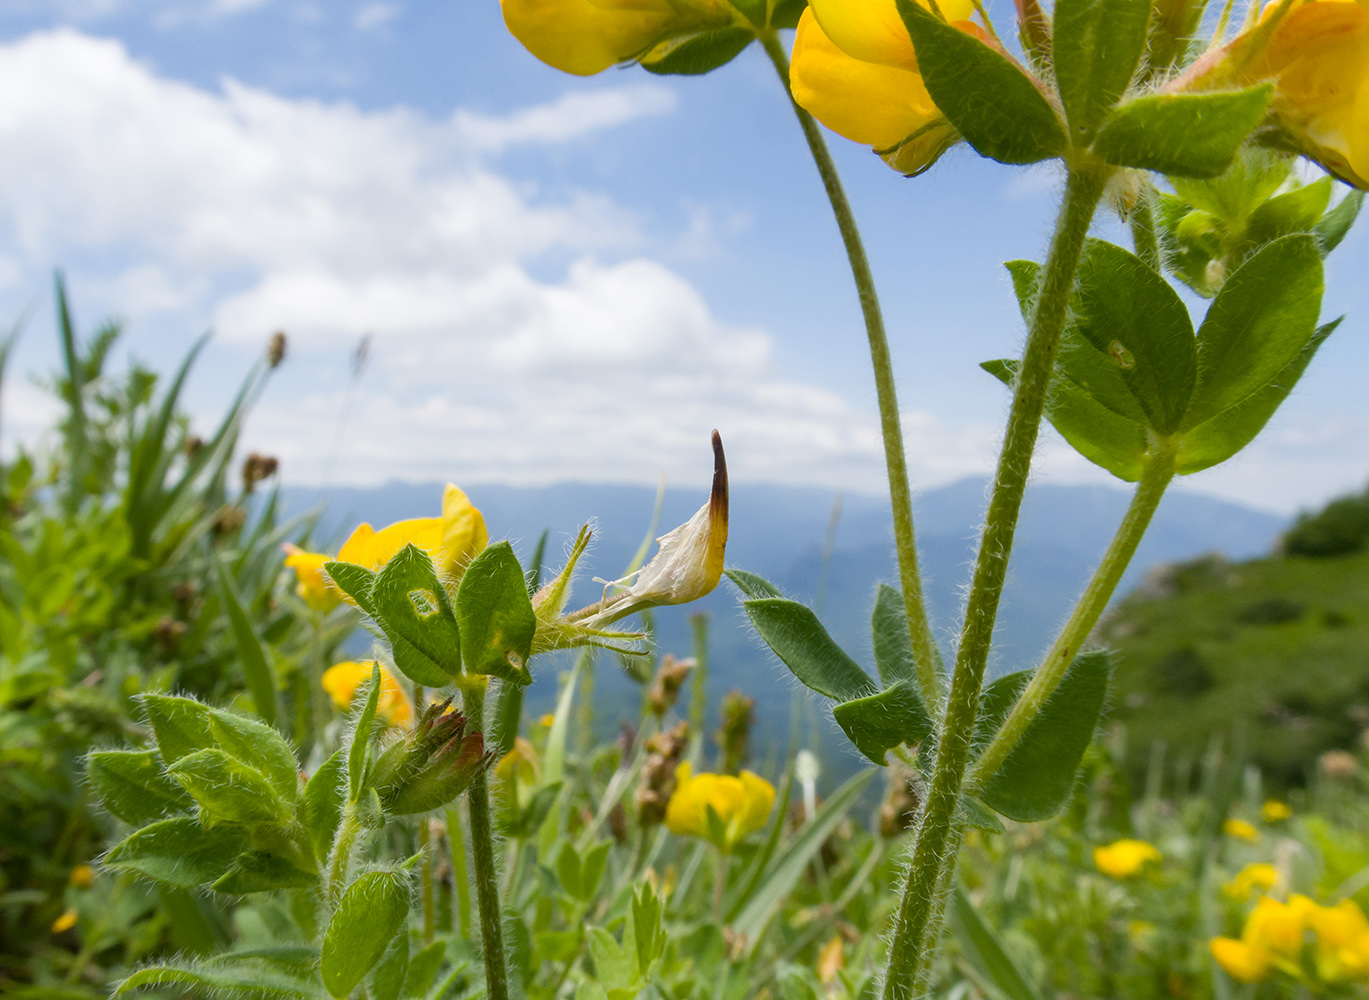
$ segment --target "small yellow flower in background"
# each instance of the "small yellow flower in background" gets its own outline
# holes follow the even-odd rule
[[[543,727],[549,728],[553,725],[555,718],[554,714],[550,713],[547,713],[538,718],[538,724]]]
[[[1257,829],[1250,823],[1244,820],[1235,818],[1229,818],[1222,824],[1222,832],[1228,836],[1256,844],[1260,839],[1260,835]]]
[[[830,129],[847,138],[871,146],[892,167],[906,174],[916,174],[930,167],[960,137],[932,101],[920,75],[911,39],[893,0],[813,0],[799,21],[791,62],[790,83],[794,100]],[[953,25],[982,38],[981,30],[969,21],[974,9],[972,0],[946,0],[937,7]]]
[[[1369,978],[1369,921],[1354,900],[1347,899],[1333,907],[1319,907],[1311,914],[1310,922],[1317,939],[1314,955],[1314,962],[1319,977],[1326,982],[1363,981]]]
[[[724,0],[500,0],[506,27],[533,55],[549,65],[575,75],[594,75],[617,63],[638,59],[649,62],[671,39],[696,32],[740,23],[738,13]]]
[[[69,877],[69,884],[75,887],[82,888],[87,888],[91,886],[93,882],[94,872],[92,867],[88,864],[78,864],[72,870]]]
[[[1224,891],[1230,898],[1242,902],[1247,901],[1256,888],[1267,892],[1275,886],[1279,878],[1278,870],[1274,865],[1266,863],[1253,863],[1245,866],[1233,879],[1224,884]]]
[[[342,595],[323,572],[323,565],[332,558],[324,554],[308,552],[291,543],[284,543],[281,548],[286,552],[285,566],[295,571],[297,580],[296,593],[311,609],[325,614],[341,603]]]
[[[336,664],[327,669],[322,678],[322,686],[338,708],[345,709],[349,707],[359,690],[370,678],[375,665],[374,661],[359,662],[345,661]],[[377,715],[393,726],[407,725],[413,717],[413,708],[408,695],[388,670],[380,666],[381,687],[377,705]]]
[[[688,763],[682,763],[675,771],[677,786],[667,805],[666,822],[671,832],[703,837],[711,840],[708,813],[710,807],[722,822],[725,830],[721,844],[714,841],[721,850],[727,850],[740,839],[764,827],[774,803],[775,791],[773,785],[752,772],[744,770],[737,776],[702,773],[694,776]]]
[[[51,933],[55,934],[59,934],[71,929],[77,923],[78,917],[77,912],[73,909],[68,909],[53,921],[51,928]]]
[[[1261,818],[1267,825],[1288,820],[1293,814],[1292,808],[1286,803],[1279,800],[1269,799],[1263,805],[1261,811]]]
[[[1093,856],[1095,865],[1100,872],[1113,878],[1122,879],[1134,876],[1150,863],[1159,863],[1162,859],[1160,852],[1150,843],[1134,839],[1124,839],[1094,849]]]
[[[1286,904],[1267,896],[1261,898],[1247,919],[1240,939],[1216,937],[1208,944],[1213,956],[1227,973],[1237,980],[1249,983],[1263,981],[1276,969],[1305,980],[1305,949],[1312,944],[1312,963],[1318,980],[1324,983],[1340,983],[1350,981],[1369,981],[1369,921],[1356,903],[1347,899],[1334,906],[1321,906],[1304,895],[1293,895]]]
[[[1253,983],[1263,981],[1270,974],[1271,966],[1268,954],[1262,949],[1253,946],[1242,940],[1226,937],[1215,937],[1209,943],[1209,949],[1215,960],[1227,974],[1238,981],[1245,983]]]

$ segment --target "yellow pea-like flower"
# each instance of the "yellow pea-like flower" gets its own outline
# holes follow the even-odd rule
[[[1293,816],[1293,809],[1285,802],[1279,800],[1269,799],[1263,805],[1261,811],[1261,817],[1264,822],[1269,824],[1286,821]]]
[[[1224,892],[1231,898],[1242,902],[1246,901],[1257,888],[1266,892],[1273,888],[1279,879],[1279,873],[1274,865],[1266,863],[1253,863],[1246,866],[1231,880],[1224,885]]]
[[[1123,839],[1104,846],[1096,847],[1093,852],[1094,863],[1098,870],[1109,877],[1120,879],[1132,877],[1141,871],[1147,864],[1162,861],[1161,853],[1151,844],[1145,841],[1134,839]]]
[[[549,65],[575,75],[594,75],[613,65],[645,56],[654,46],[679,36],[738,23],[739,14],[724,0],[500,0],[506,27],[533,55]]]
[[[1245,942],[1270,954],[1271,959],[1281,959],[1287,962],[1295,961],[1304,946],[1312,917],[1318,908],[1316,903],[1306,896],[1295,894],[1285,903],[1266,896],[1261,898],[1247,920],[1242,936]]]
[[[308,552],[289,542],[281,547],[287,553],[284,563],[286,567],[295,571],[297,581],[296,594],[312,609],[325,615],[342,601],[342,596],[324,572],[323,565],[332,558],[324,554]]]
[[[1260,835],[1257,829],[1247,821],[1235,818],[1229,818],[1222,824],[1222,831],[1228,836],[1256,844],[1260,839]]]
[[[1229,976],[1243,983],[1256,983],[1268,978],[1271,972],[1270,956],[1261,948],[1252,945],[1243,940],[1226,937],[1214,937],[1209,943],[1209,949],[1215,960]]]
[[[408,519],[397,522],[377,531],[369,523],[363,523],[355,529],[340,549],[337,561],[353,564],[374,571],[384,567],[405,545],[412,544],[433,556],[435,563],[441,561],[445,531],[442,517]]]
[[[707,815],[710,808],[722,822],[724,831],[721,841],[713,841],[722,850],[727,850],[739,840],[765,826],[774,803],[775,789],[769,782],[752,772],[743,770],[739,776],[705,773],[695,775],[687,762],[677,768],[675,774],[677,786],[667,805],[666,822],[669,829],[676,834],[697,836],[713,840]]]
[[[488,534],[482,513],[472,504],[468,496],[458,486],[448,483],[444,491],[442,511],[443,555],[439,569],[449,581],[457,582],[472,559],[488,546]]]
[[[926,169],[960,137],[932,101],[920,74],[912,42],[892,0],[814,0],[799,21],[791,62],[790,85],[794,100],[832,130],[849,139],[871,146],[889,165],[907,174],[916,174]],[[948,0],[938,5],[943,14],[959,27],[977,34],[979,30],[967,21],[973,10],[971,0]]]
[[[344,661],[329,667],[322,676],[322,686],[339,709],[347,709],[364,683],[371,678],[374,661],[359,662],[353,661]],[[381,687],[377,703],[377,715],[393,726],[406,726],[413,718],[413,706],[407,694],[399,683],[385,667],[380,666]]]

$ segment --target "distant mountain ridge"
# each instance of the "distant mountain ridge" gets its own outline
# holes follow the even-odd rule
[[[1110,487],[1043,484],[1031,487],[1025,502],[1000,620],[993,670],[1000,672],[1031,665],[1071,607],[1125,511],[1130,493]],[[532,488],[492,484],[467,486],[495,538],[508,537],[526,562],[544,528],[550,529],[546,568],[560,569],[565,546],[584,522],[596,522],[595,543],[582,563],[573,603],[593,601],[599,587],[591,577],[617,578],[635,553],[649,525],[656,492],[649,487],[571,483]],[[727,564],[764,575],[797,600],[812,602],[820,589],[823,548],[834,498],[830,491],[759,484],[733,483]],[[659,648],[684,655],[690,652],[689,614],[702,610],[711,613],[709,702],[736,687],[755,697],[761,737],[783,738],[793,680],[748,629],[735,589],[725,581],[715,593],[692,607],[660,609],[655,616]],[[846,494],[836,532],[821,617],[835,638],[859,661],[872,668],[868,630],[869,608],[877,582],[898,583],[887,498]],[[1120,591],[1124,594],[1151,566],[1216,551],[1237,560],[1267,553],[1286,521],[1278,516],[1200,494],[1177,492],[1167,495]],[[986,500],[986,480],[968,479],[922,493],[914,503],[920,556],[931,613],[944,648],[951,645]],[[379,526],[404,518],[433,515],[439,510],[442,485],[394,483],[374,488],[332,488],[324,498],[317,489],[293,488],[284,497],[287,510],[298,513],[326,502],[322,537],[341,533],[362,520]],[[600,720],[637,715],[635,690],[609,656],[600,663],[596,703],[603,702]],[[657,535],[687,519],[707,497],[703,490],[669,489]],[[555,669],[542,669],[530,695],[530,706],[544,705],[554,691]]]

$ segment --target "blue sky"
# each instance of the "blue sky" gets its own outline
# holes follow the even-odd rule
[[[52,363],[50,270],[65,267],[81,322],[117,315],[128,321],[127,351],[165,367],[208,327],[217,335],[193,384],[195,413],[207,423],[273,328],[289,330],[293,349],[247,432],[247,445],[281,456],[286,482],[420,480],[544,482],[564,479],[704,483],[711,426],[723,430],[734,478],[877,491],[883,485],[872,388],[853,291],[818,182],[771,66],[755,50],[705,79],[656,78],[633,68],[580,81],[541,65],[506,34],[494,0],[436,3],[263,0],[6,0],[0,9],[0,317],[33,307],[16,366],[33,373]],[[903,180],[863,149],[830,136],[869,244],[891,331],[915,479],[927,487],[990,469],[1006,395],[976,362],[1017,352],[1022,332],[1001,260],[1042,255],[1058,184],[1050,169],[1001,168],[959,148],[922,179]],[[1361,485],[1369,473],[1369,396],[1357,385],[1369,359],[1369,294],[1360,278],[1369,263],[1369,236],[1356,231],[1330,261],[1326,315],[1350,314],[1262,440],[1224,467],[1193,477],[1184,486],[1287,511]],[[32,434],[50,411],[32,387],[6,386],[5,434]],[[1059,481],[1108,481],[1051,436],[1044,444],[1038,474]],[[347,410],[348,357],[362,333],[374,334],[372,359]]]

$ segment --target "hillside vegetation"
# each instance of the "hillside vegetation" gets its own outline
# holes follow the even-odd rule
[[[1315,757],[1330,749],[1350,749],[1369,726],[1369,493],[1337,499],[1321,511],[1301,517],[1284,537],[1278,554],[1237,564],[1215,556],[1161,568],[1123,602],[1101,627],[1101,636],[1117,652],[1114,717],[1125,722],[1136,765],[1143,766],[1154,741],[1163,741],[1170,758],[1198,759],[1215,737],[1227,740],[1277,783],[1302,784]]]

